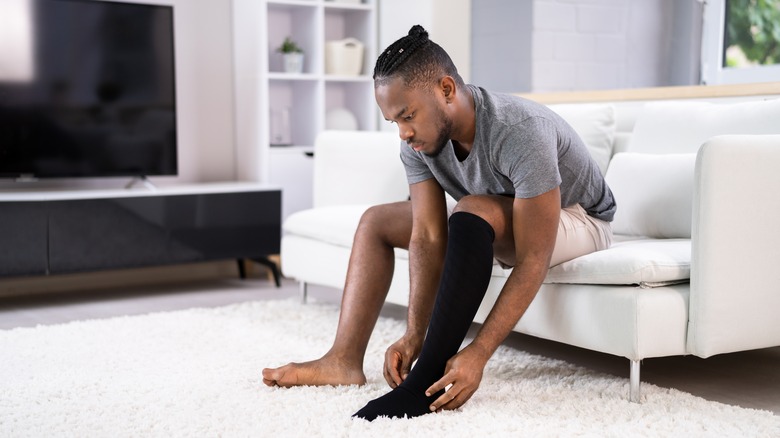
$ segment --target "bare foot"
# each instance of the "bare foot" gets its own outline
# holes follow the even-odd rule
[[[338,385],[349,385],[353,384],[362,385],[366,383],[366,379],[361,367],[354,367],[341,360],[326,356],[317,360],[301,363],[292,363],[276,368],[267,368],[262,370],[263,382],[269,386],[287,387],[309,385],[313,386]]]

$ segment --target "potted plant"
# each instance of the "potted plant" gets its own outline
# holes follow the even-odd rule
[[[277,52],[283,53],[285,73],[301,73],[303,70],[303,61],[304,51],[296,42],[289,37],[286,37],[281,46],[277,48]]]

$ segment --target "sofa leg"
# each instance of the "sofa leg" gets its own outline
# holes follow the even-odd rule
[[[307,299],[307,295],[308,291],[307,290],[307,283],[303,281],[299,281],[299,289],[302,303],[306,305]]]
[[[629,398],[630,402],[636,403],[640,403],[640,364],[641,364],[639,360],[630,360],[630,391]]]

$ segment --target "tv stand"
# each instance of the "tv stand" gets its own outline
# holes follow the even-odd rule
[[[0,193],[0,277],[51,275],[102,270],[233,259],[238,260],[239,272],[244,277],[244,260],[256,261],[272,268],[275,282],[279,285],[279,271],[267,256],[279,253],[281,237],[281,189],[254,183],[209,183],[187,186],[161,187],[154,191],[122,190],[72,190],[50,191],[23,190]]]
[[[156,191],[157,187],[145,176],[135,176],[125,185],[125,189],[132,189],[137,183],[141,183],[145,187],[151,191]]]

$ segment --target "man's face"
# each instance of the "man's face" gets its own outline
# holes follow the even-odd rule
[[[430,156],[435,156],[439,154],[450,139],[452,132],[452,119],[445,112],[446,104],[441,91],[436,88],[427,90],[406,87],[400,79],[396,78],[388,83],[375,88],[375,96],[379,107],[385,119],[398,125],[400,138],[416,151],[420,151]]]

